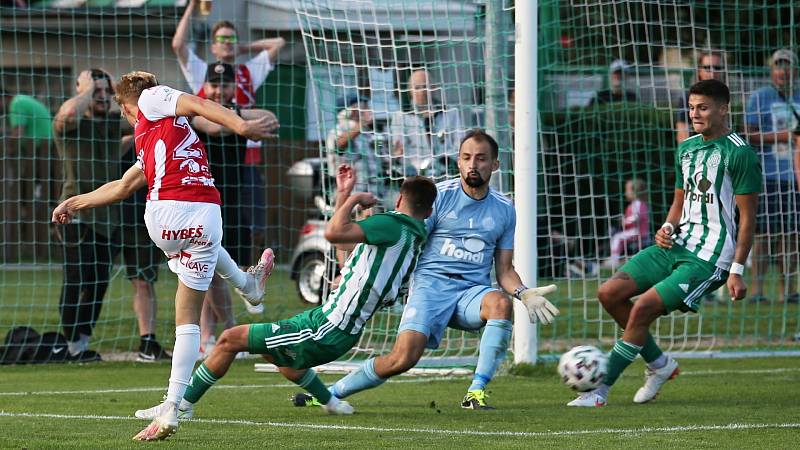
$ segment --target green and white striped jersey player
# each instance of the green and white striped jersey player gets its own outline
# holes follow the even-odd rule
[[[689,92],[689,115],[696,135],[680,143],[675,160],[676,177],[674,199],[665,222],[656,234],[656,244],[639,252],[598,289],[598,297],[603,307],[625,331],[610,353],[607,375],[597,389],[582,394],[568,405],[591,407],[606,405],[609,390],[626,367],[640,354],[648,365],[644,386],[635,393],[634,402],[644,403],[654,399],[663,384],[679,374],[677,362],[663,354],[649,331],[649,326],[661,316],[676,311],[697,312],[704,295],[726,284],[733,300],[743,299],[747,291],[742,275],[754,236],[758,198],[762,183],[760,159],[744,139],[727,128],[730,95],[727,85],[717,80],[704,80],[693,85]],[[637,295],[639,300],[632,304],[630,298]]]
[[[698,258],[715,266],[720,273],[729,271],[733,260],[736,246],[737,226],[735,214],[735,195],[760,192],[762,181],[759,159],[754,150],[735,131],[707,142],[699,134],[686,139],[679,147],[675,157],[676,173],[676,189],[683,189],[684,198],[679,225],[676,231],[674,242],[692,253]],[[697,298],[693,298],[686,304],[689,309],[695,309]]]
[[[209,388],[225,374],[238,353],[244,351],[261,355],[276,366],[284,376],[310,392],[327,412],[333,414],[351,414],[354,410],[348,403],[333,397],[312,368],[336,360],[353,348],[359,340],[365,324],[380,307],[393,303],[404,289],[425,243],[427,232],[423,220],[430,215],[437,192],[435,184],[426,177],[410,177],[402,184],[395,211],[373,215],[359,222],[351,222],[351,213],[355,207],[369,208],[377,202],[371,193],[351,193],[357,179],[351,166],[341,165],[337,175],[336,211],[326,227],[325,237],[339,248],[355,246],[343,267],[340,284],[329,296],[324,304],[288,319],[275,322],[236,326],[223,332],[212,353],[195,371],[179,409],[179,418],[190,418],[193,414],[193,406]]]

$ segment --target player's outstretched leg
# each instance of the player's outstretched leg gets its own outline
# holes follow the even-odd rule
[[[410,330],[400,331],[392,350],[389,354],[369,359],[360,367],[335,383],[330,389],[330,393],[338,399],[342,399],[359,392],[376,387],[384,383],[393,376],[404,372],[415,366],[424,351],[428,337],[422,333]],[[319,400],[302,392],[291,397],[295,406],[309,406],[319,404]]]
[[[223,278],[227,280],[235,287],[235,291],[241,296],[246,303],[253,306],[261,304],[264,293],[266,283],[274,266],[274,252],[269,248],[265,249],[262,253],[256,265],[248,268],[246,272],[241,270],[223,247],[219,252],[217,265],[215,271]]]
[[[176,311],[176,339],[173,353],[172,366],[166,400],[160,405],[148,409],[136,411],[135,416],[141,418],[153,418],[152,423],[133,438],[135,440],[160,440],[165,439],[175,433],[178,428],[178,407],[188,386],[193,366],[199,354],[200,338],[200,330],[198,325],[201,305],[205,294],[202,290],[193,289],[184,284],[184,279],[180,277],[175,301]]]
[[[642,256],[638,256],[626,265],[624,269],[614,274],[612,278],[603,283],[598,292],[598,298],[602,306],[614,319],[620,327],[624,329],[628,322],[633,305],[630,298],[640,292],[636,282],[626,270],[635,274],[644,269],[640,268]],[[666,380],[676,377],[677,363],[666,356],[656,343],[651,333],[648,331],[640,353],[647,366],[645,374],[645,385],[634,397],[634,402],[643,403],[653,399]],[[592,403],[593,398],[584,399],[586,403]],[[669,377],[665,379],[664,372],[669,372]],[[648,270],[653,270],[651,266],[645,266]]]
[[[651,288],[641,296],[632,309],[628,323],[623,334],[622,339],[618,340],[609,356],[608,370],[602,384],[594,390],[583,393],[576,399],[568,403],[568,406],[589,407],[601,407],[607,403],[608,393],[611,387],[622,373],[634,360],[641,350],[646,340],[650,324],[666,311],[657,291]]]
[[[463,311],[456,314],[464,316],[465,324],[486,322],[480,343],[479,355],[473,379],[464,398],[461,403],[462,409],[487,410],[495,409],[487,404],[486,385],[490,382],[499,366],[505,359],[513,326],[511,320],[513,304],[509,298],[496,290],[492,290],[481,297],[477,296],[467,303]]]

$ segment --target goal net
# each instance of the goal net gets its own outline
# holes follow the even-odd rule
[[[678,142],[692,135],[686,102],[689,85],[702,78],[717,77],[731,86],[731,129],[746,137],[765,160],[766,188],[782,196],[758,217],[763,222],[747,272],[750,299],[732,304],[725,288],[703,299],[700,314],[677,313],[659,319],[651,331],[666,351],[697,355],[762,353],[791,350],[799,330],[796,223],[795,179],[789,162],[788,174],[779,175],[769,161],[772,147],[745,132],[794,129],[798,122],[787,107],[770,117],[769,108],[780,108],[779,100],[768,107],[753,99],[757,89],[770,86],[771,56],[781,47],[797,52],[796,34],[791,31],[796,18],[787,2],[765,7],[757,2],[599,1],[538,1],[539,136],[538,194],[535,203],[513,195],[513,121],[514,95],[514,62],[514,2],[355,1],[296,1],[295,5],[305,44],[323,160],[378,161],[362,168],[364,174],[383,181],[371,187],[388,199],[402,167],[440,179],[457,176],[452,167],[416,166],[420,154],[431,161],[457,151],[453,138],[471,127],[489,128],[501,143],[501,169],[495,175],[494,187],[515,199],[518,214],[537,215],[538,285],[554,282],[561,288],[554,297],[562,314],[553,326],[539,328],[539,353],[553,356],[576,344],[612,345],[621,331],[599,305],[596,288],[638,250],[652,244],[654,232],[667,215],[675,183],[674,156]],[[389,351],[401,312],[399,308],[382,313],[369,327],[354,358]],[[477,353],[478,335],[450,329],[440,349],[427,354],[436,361],[468,359]],[[424,118],[422,103],[441,117],[454,110],[459,120],[417,128],[408,116]],[[424,70],[433,81],[424,94],[419,92],[416,72]],[[776,145],[777,158],[790,158],[796,142]],[[356,128],[360,140],[334,142],[334,138]],[[788,182],[771,186],[776,176],[785,176]],[[793,80],[786,96],[794,95]],[[428,139],[417,147],[419,135]]]
[[[278,264],[267,287],[265,312],[251,314],[234,294],[208,308],[205,338],[232,324],[280,320],[315,305],[328,293],[339,260],[321,236],[331,209],[331,166],[351,161],[362,179],[360,187],[376,193],[383,209],[393,206],[401,179],[417,172],[441,180],[458,176],[453,163],[461,136],[472,127],[486,128],[499,141],[501,169],[492,175],[492,187],[514,199],[518,214],[537,217],[537,271],[528,278],[560,286],[552,300],[563,312],[553,325],[538,329],[540,355],[553,356],[578,343],[609,347],[620,331],[596,300],[597,287],[627,258],[651,241],[673,198],[675,151],[679,137],[690,134],[685,108],[687,89],[701,74],[719,74],[731,87],[731,126],[763,156],[767,193],[754,255],[746,270],[750,299],[732,304],[724,290],[703,300],[700,314],[674,314],[661,318],[651,330],[665,350],[696,355],[780,352],[795,349],[800,325],[797,231],[796,142],[785,137],[799,124],[787,102],[799,113],[797,10],[791,1],[732,0],[727,2],[538,0],[538,53],[515,56],[515,0],[216,0],[207,16],[194,8],[182,43],[202,61],[215,62],[220,46],[230,45],[238,64],[248,63],[279,36],[284,42],[270,59],[249,65],[250,76],[267,73],[247,103],[274,112],[282,125],[277,136],[231,161],[211,161],[213,166],[240,169],[227,183],[222,202],[241,220],[224,231],[228,237],[245,237],[225,243],[250,264],[263,246],[275,248]],[[91,326],[88,347],[108,358],[136,359],[144,335],[153,333],[165,348],[173,346],[175,278],[158,258],[151,265],[153,246],[141,224],[142,204],[107,214],[86,215],[71,230],[50,225],[50,214],[65,191],[84,192],[116,177],[133,162],[122,132],[117,146],[99,133],[83,135],[75,157],[63,153],[58,135],[47,127],[63,103],[76,95],[77,76],[86,69],[103,69],[114,79],[131,70],[153,71],[162,83],[196,94],[202,89],[187,80],[173,48],[186,0],[47,0],[3,3],[0,7],[0,116],[2,184],[0,190],[0,339],[18,327],[65,333],[65,325]],[[538,113],[536,199],[514,196],[514,106],[531,101],[515,95],[514,65],[521,56],[538,62]],[[388,352],[395,339],[402,303],[375,315],[348,361]],[[449,329],[439,349],[426,354],[425,365],[459,366],[474,363],[480,335]],[[218,38],[214,25],[222,19],[232,22],[237,40]],[[624,225],[625,213],[640,212],[636,228]],[[783,132],[780,142],[769,141],[769,132]]]

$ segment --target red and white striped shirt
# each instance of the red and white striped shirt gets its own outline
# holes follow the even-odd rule
[[[220,195],[214,184],[214,180],[210,170],[205,147],[191,127],[187,118],[183,116],[176,116],[176,107],[178,98],[183,92],[161,85],[143,91],[138,101],[139,110],[135,130],[135,146],[137,153],[137,165],[144,173],[148,182],[148,200],[173,200],[221,204]]]

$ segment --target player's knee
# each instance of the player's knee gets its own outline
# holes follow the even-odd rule
[[[246,350],[244,343],[245,342],[242,338],[239,326],[223,331],[216,343],[215,348],[227,353],[235,353]]]
[[[505,295],[499,294],[486,299],[483,303],[481,308],[485,313],[486,319],[510,319],[512,316],[513,308],[513,304],[510,298]]]
[[[614,305],[623,299],[621,298],[619,290],[613,284],[609,282],[604,282],[600,287],[597,294],[599,302],[606,308]]]
[[[645,299],[641,299],[635,303],[631,311],[628,322],[628,328],[637,327],[647,327],[663,312],[663,308],[659,302],[652,301],[648,301]]]
[[[416,352],[412,349],[411,351],[395,352],[390,353],[386,358],[386,365],[390,376],[393,376],[407,371],[414,367],[421,357],[421,352]]]

